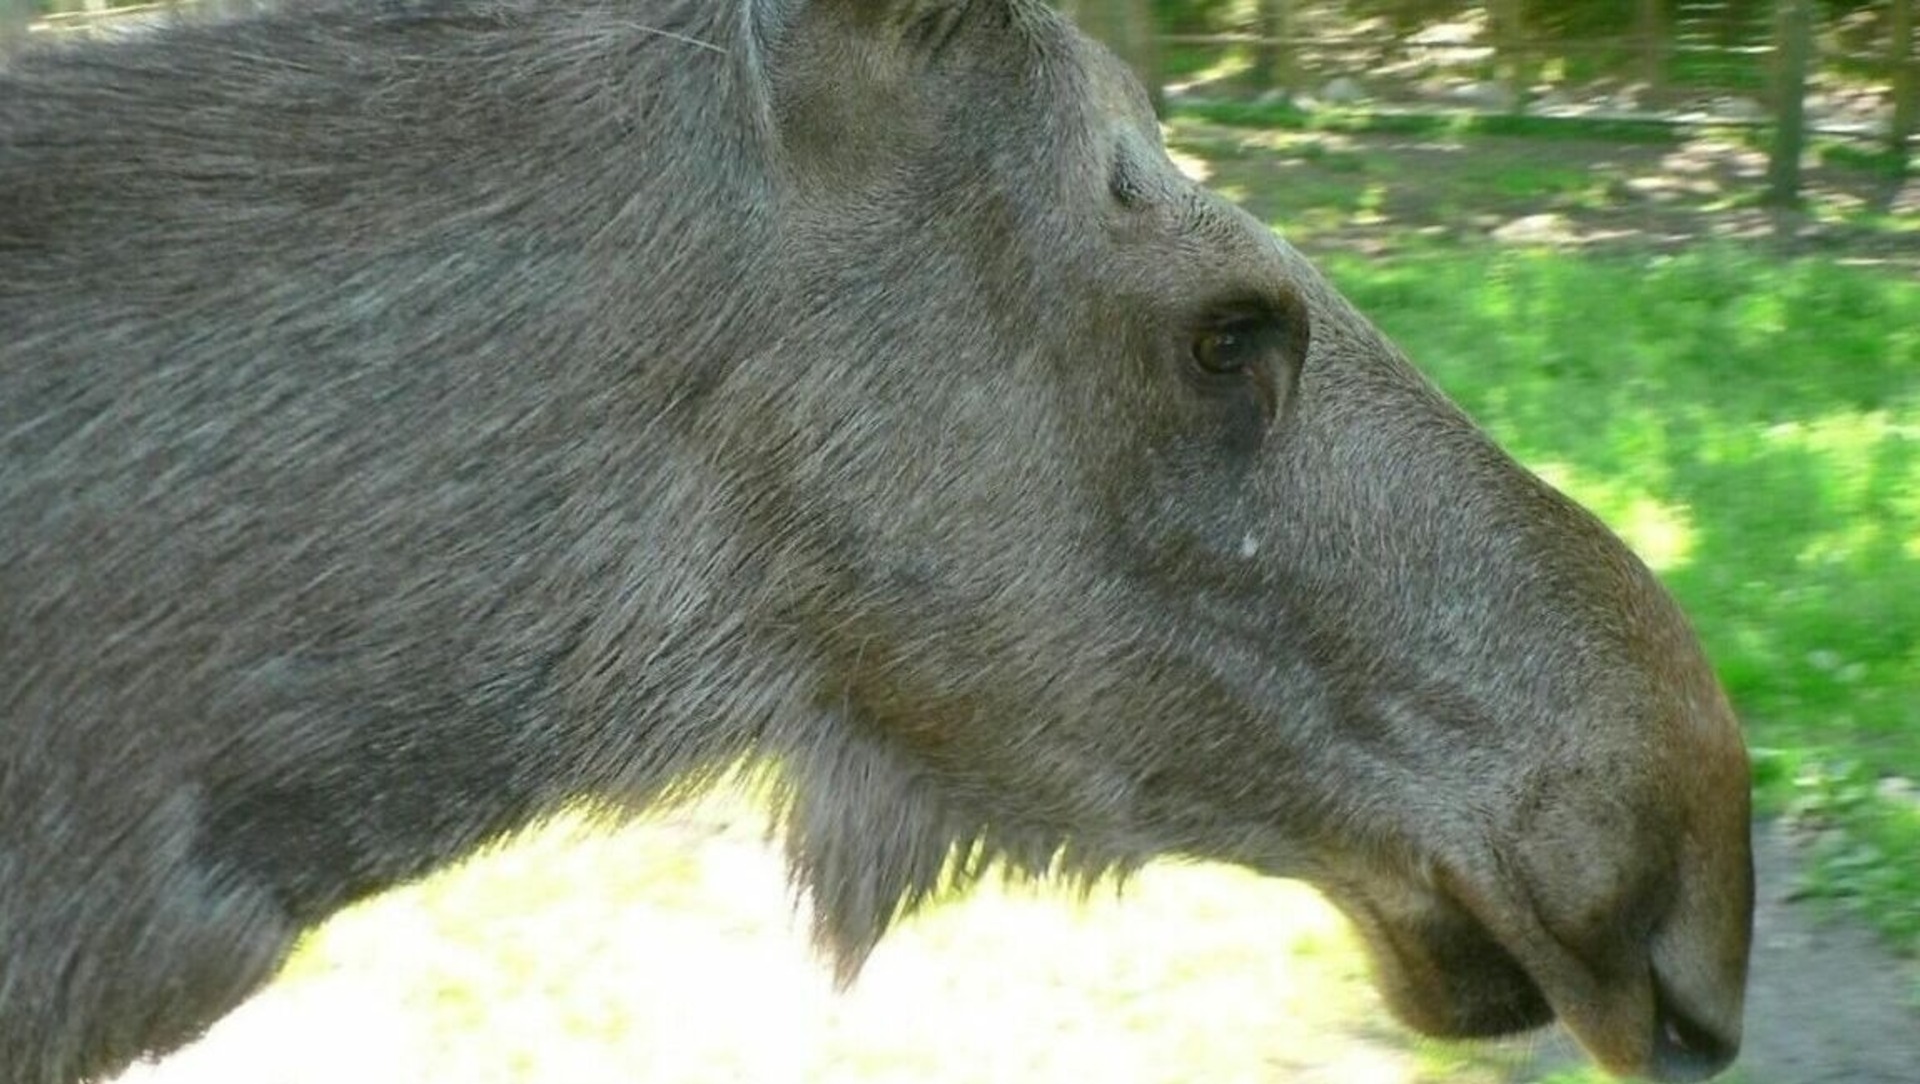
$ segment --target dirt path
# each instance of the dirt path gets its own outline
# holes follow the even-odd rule
[[[1743,1065],[1759,1084],[1920,1084],[1920,965],[1891,957],[1869,932],[1855,924],[1821,917],[1814,904],[1792,900],[1797,864],[1792,841],[1778,828],[1764,825],[1756,830],[1756,867],[1760,885]]]

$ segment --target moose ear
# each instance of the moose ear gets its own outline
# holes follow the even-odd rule
[[[802,172],[845,187],[888,174],[894,161],[941,139],[941,85],[928,69],[967,39],[969,29],[1008,13],[1005,0],[752,0],[756,9],[755,37],[778,137],[790,162]]]

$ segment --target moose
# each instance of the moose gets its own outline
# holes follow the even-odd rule
[[[1746,756],[1733,714],[1688,623],[1648,570],[1594,518],[1511,461],[1273,231],[1175,169],[1144,93],[1117,61],[1038,0],[299,0],[232,19],[188,18],[108,43],[33,48],[0,72],[0,1069],[5,1084],[76,1084],[188,1041],[272,976],[297,935],[344,905],[437,868],[566,807],[628,812],[743,762],[784,781],[777,816],[821,946],[843,980],[913,905],[986,869],[1091,879],[1167,854],[1217,860],[1316,884],[1365,935],[1386,1006],[1423,1034],[1484,1037],[1561,1021],[1605,1070],[1675,1082],[1711,1077],[1738,1051],[1753,897]]]

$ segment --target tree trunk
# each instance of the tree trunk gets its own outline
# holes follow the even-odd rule
[[[1157,28],[1153,17],[1152,0],[1062,0],[1061,7],[1089,35],[1105,45],[1127,64],[1146,87],[1157,111],[1162,105],[1162,83],[1159,70]]]
[[[1646,87],[1643,104],[1657,103],[1663,98],[1667,82],[1669,51],[1673,30],[1665,0],[1640,0],[1638,8],[1636,44],[1639,52],[1641,78]]]
[[[1890,43],[1888,57],[1894,92],[1893,112],[1889,127],[1889,151],[1895,183],[1903,180],[1909,171],[1911,162],[1910,140],[1920,126],[1920,60],[1914,53],[1915,10],[1920,7],[1920,0],[1892,0]]]
[[[1812,21],[1811,0],[1776,0],[1776,45],[1777,71],[1774,107],[1775,135],[1769,165],[1767,203],[1781,207],[1797,206],[1800,195],[1800,166],[1804,148],[1804,112],[1807,74],[1812,52]]]
[[[1507,86],[1510,110],[1517,113],[1523,111],[1531,91],[1532,80],[1529,60],[1523,43],[1526,38],[1523,0],[1487,0],[1489,26],[1501,79]]]
[[[1254,80],[1264,90],[1279,91],[1291,100],[1296,90],[1291,47],[1285,44],[1263,44],[1255,50]],[[1261,37],[1283,39],[1289,37],[1292,0],[1258,0],[1258,30]]]

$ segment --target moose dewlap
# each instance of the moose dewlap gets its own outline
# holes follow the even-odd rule
[[[1746,759],[1733,718],[1687,623],[1644,567],[1595,520],[1508,460],[1284,242],[1171,167],[1143,95],[1115,61],[1036,0],[327,0],[220,23],[191,21],[108,44],[39,49],[0,71],[0,1067],[5,1084],[74,1084],[187,1040],[268,978],[302,928],[573,802],[637,810],[674,783],[749,758],[781,765],[792,868],[813,896],[820,940],[849,978],[892,919],[936,887],[952,854],[1083,877],[1175,852],[1316,883],[1364,932],[1388,1005],[1431,1035],[1493,1035],[1560,1019],[1607,1069],[1671,1081],[1709,1077],[1737,1051],[1751,911]]]

